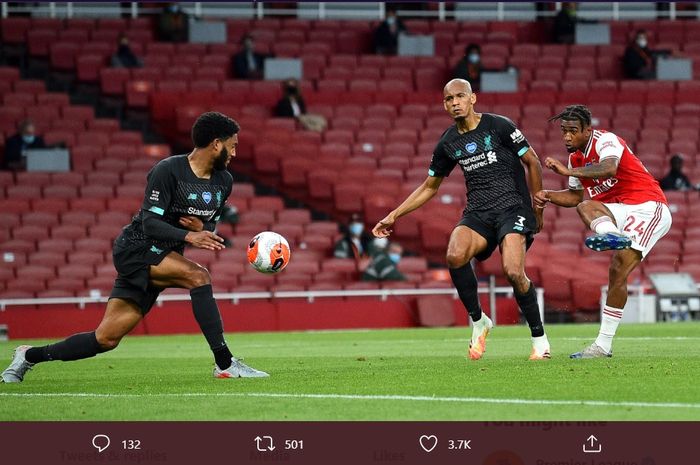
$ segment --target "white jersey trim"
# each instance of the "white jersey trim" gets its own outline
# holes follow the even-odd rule
[[[599,135],[595,144],[596,151],[599,157],[599,161],[609,158],[613,158],[620,160],[623,154],[624,148],[615,134],[609,132]]]
[[[583,190],[584,188],[579,178],[572,176],[570,176],[568,182],[568,186],[570,190]],[[572,168],[571,157],[569,154],[568,167],[571,171]]]

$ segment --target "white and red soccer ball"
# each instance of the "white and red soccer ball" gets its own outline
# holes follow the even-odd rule
[[[290,259],[290,248],[286,239],[280,234],[270,231],[265,231],[256,235],[250,242],[247,249],[247,254],[248,260],[252,267],[262,273],[271,274],[280,272],[286,267]]]

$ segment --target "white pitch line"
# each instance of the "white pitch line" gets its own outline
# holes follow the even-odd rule
[[[302,394],[280,393],[175,393],[137,394],[64,393],[0,393],[0,397],[39,397],[112,398],[133,398],[166,397],[176,398],[185,397],[243,397],[276,398],[323,399],[364,400],[385,400],[465,403],[518,404],[527,405],[565,405],[607,407],[634,407],[657,408],[700,408],[700,403],[662,403],[623,401],[619,402],[588,400],[564,400],[489,398],[469,397],[447,397],[396,395],[362,395],[340,394]]]
[[[457,337],[453,338],[433,339],[399,339],[375,341],[361,341],[371,345],[384,344],[388,345],[393,344],[407,344],[433,342],[464,343],[469,341],[469,337]],[[652,337],[616,336],[615,340],[640,341],[700,341],[700,337],[688,336],[664,336]],[[290,345],[306,345],[310,342],[306,340],[297,340],[283,343],[261,344],[240,344],[247,348],[263,348],[286,347]],[[589,341],[593,337],[552,337],[553,341],[561,340],[574,341]],[[511,341],[530,341],[530,337],[518,337],[516,338],[507,338]],[[335,341],[327,341],[331,343]],[[317,342],[312,343],[317,345]]]

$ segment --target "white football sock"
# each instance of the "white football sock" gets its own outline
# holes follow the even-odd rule
[[[613,233],[619,234],[619,231],[617,227],[610,217],[606,216],[602,216],[593,220],[590,225],[591,230],[598,234]]]
[[[540,355],[547,351],[549,351],[550,347],[546,334],[538,337],[531,337],[533,347]]]
[[[607,305],[604,307],[599,334],[595,342],[600,347],[607,352],[610,353],[612,349],[612,342],[623,314],[623,309],[612,307]]]

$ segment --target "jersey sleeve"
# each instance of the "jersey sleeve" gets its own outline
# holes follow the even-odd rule
[[[519,157],[522,157],[528,151],[530,147],[529,143],[522,132],[515,125],[511,120],[505,117],[501,117],[498,121],[497,126],[498,133],[501,139],[501,143]]]
[[[169,207],[176,189],[176,185],[175,180],[169,168],[169,164],[160,162],[149,173],[147,177],[147,184],[144,199],[141,209],[147,211],[163,216]]]
[[[595,146],[597,152],[599,156],[599,161],[609,158],[614,158],[620,160],[622,156],[624,148],[615,134],[607,132],[609,133],[603,133],[598,139]]]
[[[568,182],[568,188],[571,190],[583,190],[583,186],[579,178],[571,176],[570,175]],[[573,168],[571,161],[571,157],[570,155],[568,162],[568,168],[571,169]]]
[[[429,176],[440,177],[448,176],[455,166],[457,162],[449,157],[445,152],[442,141],[437,144],[432,156],[428,172]]]

